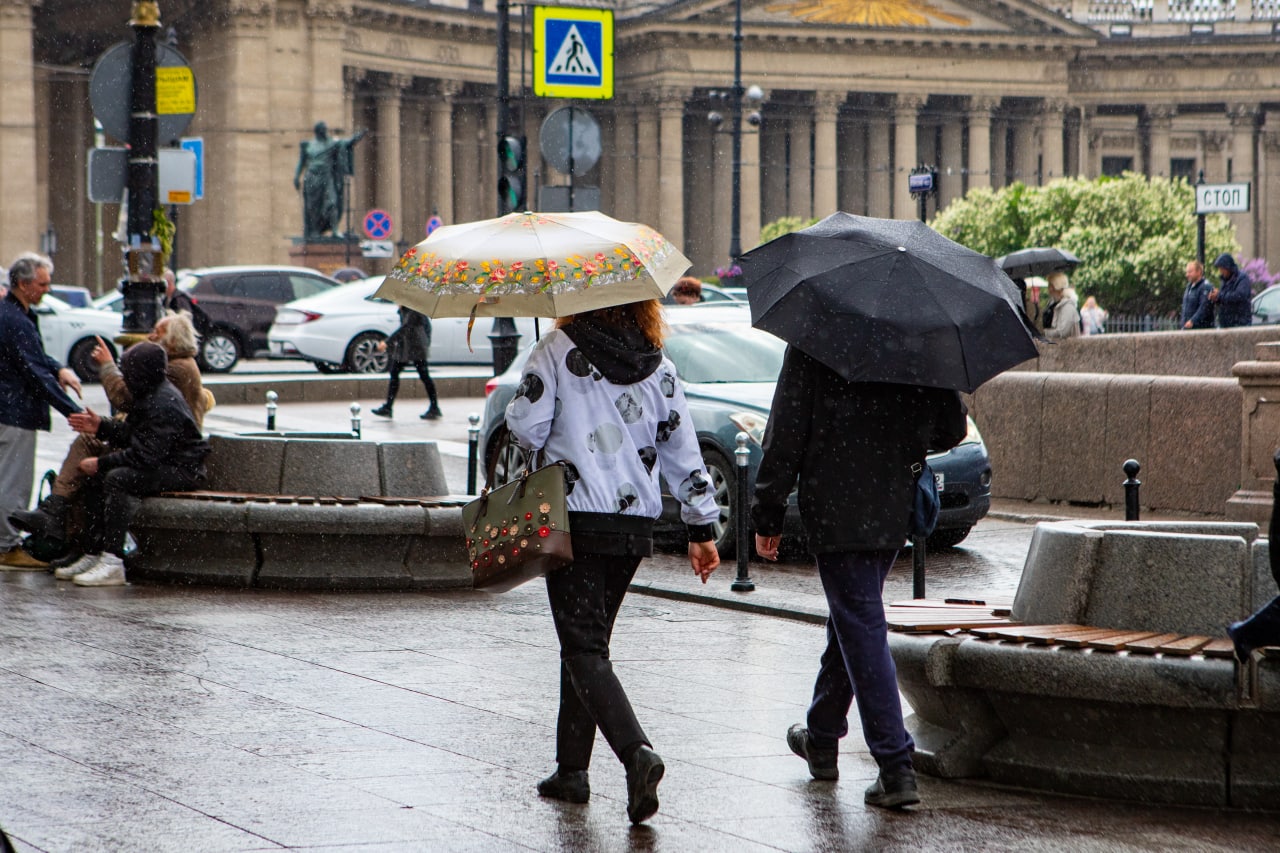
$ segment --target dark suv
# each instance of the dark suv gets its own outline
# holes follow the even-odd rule
[[[274,320],[276,305],[314,295],[340,285],[337,281],[306,267],[264,266],[230,266],[190,270],[179,278],[178,286],[189,294],[210,319],[212,327],[202,339],[199,360],[202,370],[216,373],[229,372],[240,359],[268,349],[267,334]]]

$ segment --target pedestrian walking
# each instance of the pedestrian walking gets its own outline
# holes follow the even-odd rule
[[[1098,304],[1095,296],[1089,295],[1080,311],[1083,335],[1099,335],[1105,333],[1105,323],[1109,313]]]
[[[164,304],[165,310],[178,314],[185,314],[189,316],[196,333],[201,338],[205,337],[212,329],[213,323],[208,315],[189,294],[177,288],[176,275],[171,268],[165,267],[163,273],[166,289]]]
[[[1048,340],[1061,340],[1077,336],[1082,333],[1082,324],[1073,293],[1070,290],[1067,275],[1062,272],[1052,272],[1046,277],[1048,288],[1048,305],[1044,310],[1042,316],[1044,335]]]
[[[894,663],[889,651],[882,595],[884,581],[908,535],[916,475],[929,452],[945,451],[959,443],[967,432],[964,409],[956,391],[888,383],[848,381],[827,366],[789,344],[774,396],[751,510],[758,555],[776,561],[788,498],[798,482],[800,513],[829,606],[826,639],[806,723],[793,725],[786,735],[790,749],[806,760],[813,779],[837,780],[838,741],[848,733],[847,718],[855,695],[865,741],[880,770],[876,781],[864,794],[865,803],[893,809],[920,802],[912,759],[914,743],[904,726]]]
[[[17,258],[9,267],[9,291],[0,301],[0,570],[44,570],[48,564],[29,555],[20,546],[20,533],[10,520],[11,514],[28,509],[34,477],[37,430],[49,431],[51,425],[49,406],[66,416],[80,412],[80,408],[66,393],[68,388],[80,396],[81,386],[76,374],[45,353],[34,308],[48,291],[53,268],[51,259],[35,253],[25,253]]]
[[[1248,275],[1238,267],[1232,255],[1228,253],[1222,253],[1214,261],[1220,280],[1220,286],[1211,291],[1209,299],[1218,306],[1219,327],[1226,328],[1252,325],[1252,284]]]
[[[610,639],[619,608],[642,558],[652,555],[652,527],[662,508],[661,477],[679,502],[688,531],[690,563],[704,583],[719,563],[712,523],[720,515],[674,364],[663,355],[661,308],[653,299],[563,317],[530,354],[519,389],[506,411],[507,426],[520,446],[566,464],[566,493],[575,562],[545,576],[550,607],[560,644],[560,697],[556,736],[556,771],[537,785],[540,796],[583,804],[590,796],[588,770],[597,727],[625,768],[630,821],[639,824],[658,810],[657,788],[665,769],[610,663]]]
[[[419,417],[425,420],[433,420],[443,417],[438,402],[436,387],[429,373],[428,356],[431,339],[431,321],[424,315],[402,305],[398,310],[400,326],[387,340],[379,343],[378,350],[387,352],[389,376],[386,401],[383,405],[371,410],[374,415],[389,418],[393,417],[393,409],[400,385],[399,374],[409,364],[415,367],[429,397],[430,407]]]
[[[1186,265],[1185,274],[1187,283],[1182,302],[1181,322],[1183,330],[1214,328],[1215,302],[1210,298],[1213,288],[1205,278],[1203,265],[1198,260],[1192,260]]]

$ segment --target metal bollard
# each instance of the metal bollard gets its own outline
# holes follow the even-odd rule
[[[748,565],[751,547],[748,512],[749,500],[748,494],[747,469],[750,452],[748,448],[749,437],[746,432],[738,432],[735,438],[737,447],[735,451],[736,473],[736,509],[733,520],[736,530],[737,552],[737,574],[731,585],[732,591],[753,591],[756,587],[750,578]]]
[[[278,394],[274,391],[268,390],[265,395],[267,403],[266,404],[267,415],[266,430],[271,431],[276,431],[276,419]]]
[[[468,432],[468,457],[467,480],[467,494],[476,494],[478,466],[479,438],[480,431],[479,426],[481,418],[479,414],[473,413],[468,416],[469,427]]]
[[[351,430],[354,437],[358,439],[362,439],[361,415],[361,405],[357,402],[353,402],[349,408],[351,415]]]
[[[1122,467],[1127,478],[1123,483],[1125,494],[1125,521],[1140,521],[1140,509],[1139,490],[1141,483],[1137,478],[1141,465],[1136,459],[1129,459],[1124,462]]]
[[[925,537],[916,536],[911,538],[912,545],[913,581],[913,599],[926,599],[926,541]]]

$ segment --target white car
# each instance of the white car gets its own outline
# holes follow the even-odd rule
[[[55,296],[46,294],[35,308],[45,352],[73,369],[82,382],[97,381],[97,371],[89,356],[99,336],[115,356],[119,354],[114,339],[122,333],[122,314],[93,308],[75,308]]]
[[[385,372],[387,365],[386,352],[377,352],[377,346],[399,327],[397,305],[374,296],[383,279],[381,275],[333,288],[317,295],[293,301],[277,307],[275,321],[268,334],[270,358],[301,359],[312,361],[321,372],[332,373],[341,372],[372,373]],[[431,319],[432,333],[429,359],[431,364],[493,364],[489,336],[492,326],[491,318],[478,318],[471,334],[471,351],[467,345],[467,317]],[[521,346],[533,340],[535,332],[533,318],[515,318]],[[551,321],[541,320],[541,329],[549,329]]]

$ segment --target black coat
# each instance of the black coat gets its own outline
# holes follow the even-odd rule
[[[414,364],[427,361],[431,338],[431,329],[430,322],[425,315],[405,307],[400,307],[398,311],[400,319],[400,327],[388,339],[387,357],[391,363]]]
[[[126,420],[102,420],[96,435],[107,442],[112,450],[99,457],[99,471],[102,475],[116,467],[128,467],[150,472],[174,474],[200,479],[205,476],[204,460],[210,450],[184,398],[171,382],[164,380],[148,393],[135,396]]]
[[[956,391],[883,383],[852,383],[793,347],[788,346],[764,440],[764,456],[757,476],[752,516],[756,531],[764,536],[781,534],[787,499],[798,481],[800,511],[812,553],[900,548],[907,539],[915,478],[911,466],[924,461],[927,453],[947,450],[961,442],[967,431],[965,410]]]
[[[178,313],[186,313],[190,315],[193,326],[198,334],[202,337],[206,336],[212,328],[213,323],[208,315],[194,300],[190,295],[180,290],[176,289],[165,305],[166,309]]]
[[[0,424],[33,430],[49,430],[51,425],[49,406],[54,406],[63,416],[80,411],[80,407],[61,389],[57,375],[63,366],[45,353],[36,315],[23,307],[14,294],[7,294],[0,302]]]

